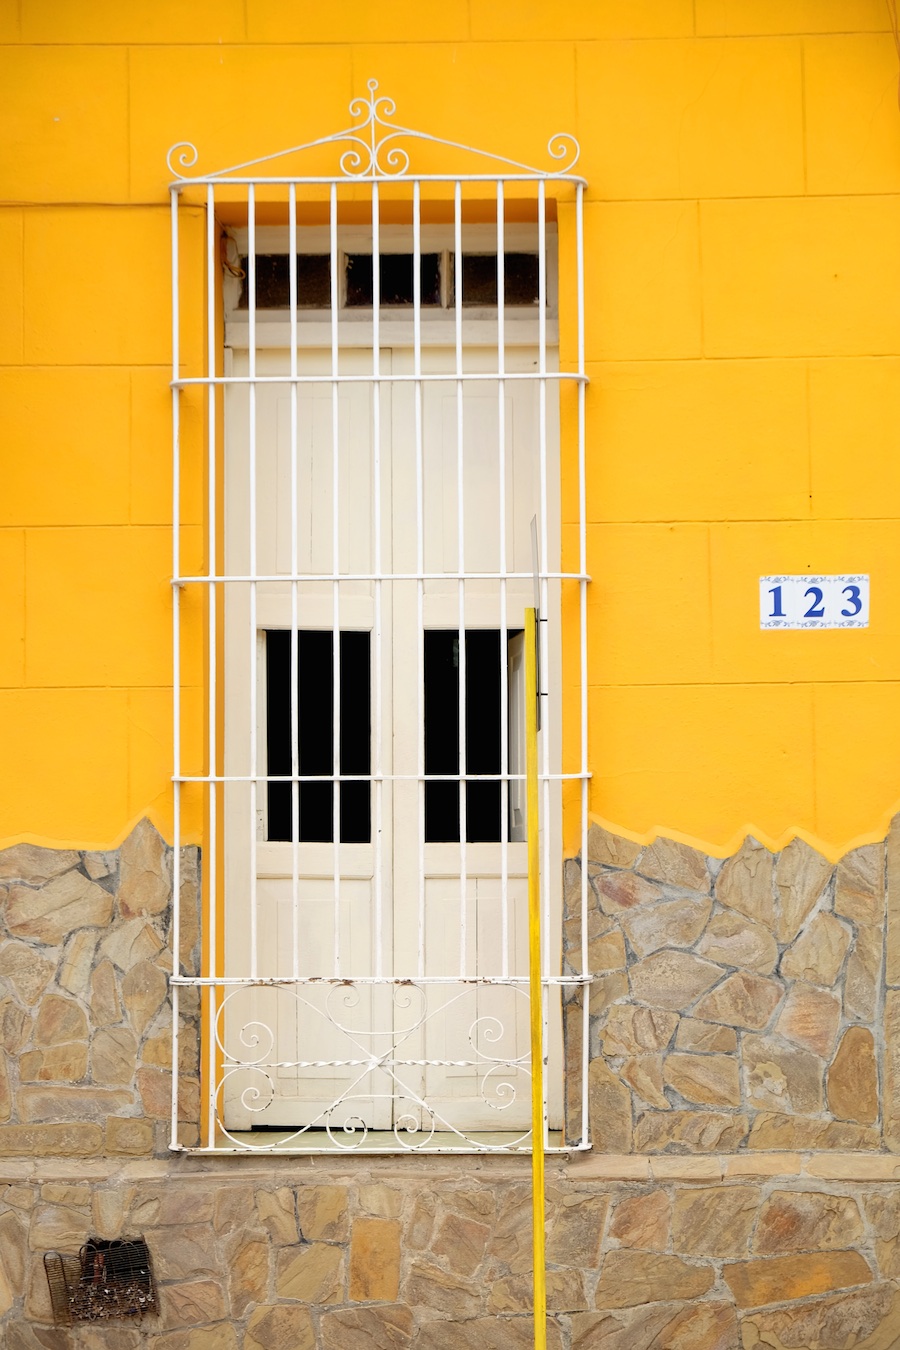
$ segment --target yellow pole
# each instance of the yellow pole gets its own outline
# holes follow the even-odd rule
[[[543,1072],[541,962],[539,812],[537,714],[537,610],[528,607],[525,611],[525,691],[527,760],[526,764],[529,922],[529,970],[532,1080],[532,1182],[533,1240],[534,1342],[535,1350],[546,1350],[545,1184],[544,1166]]]

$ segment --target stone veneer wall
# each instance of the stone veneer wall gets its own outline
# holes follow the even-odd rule
[[[0,853],[0,1155],[141,1155],[166,1152],[171,1108],[171,1009],[167,978],[172,969],[172,852],[151,824],[142,820],[119,850],[105,853],[53,850],[22,844]],[[182,992],[180,1111],[183,1144],[196,1143],[199,1114],[198,999],[191,990]],[[182,850],[182,966],[185,973],[196,972],[199,955],[199,859],[196,847]]]
[[[645,849],[594,827],[589,844],[591,987],[591,1115],[596,1152],[549,1160],[547,1216],[552,1350],[896,1350],[900,1334],[900,834],[849,855],[836,868],[796,841],[775,858],[751,840],[724,864],[664,839]],[[528,1158],[211,1158],[168,1154],[170,1012],[165,975],[172,968],[171,851],[145,821],[116,853],[54,851],[21,845],[0,854],[0,1343],[12,1350],[512,1350],[530,1345],[530,1184]],[[89,1233],[108,1237],[138,1232],[147,1236],[159,1281],[161,1312],[144,1323],[53,1329],[41,1258],[47,1248],[75,1251]],[[188,1001],[182,1035],[182,1142],[195,1141],[199,1106],[197,1005]],[[199,949],[198,858],[187,849],[183,967],[196,970]],[[577,951],[580,862],[566,865],[566,959]],[[580,1009],[567,1009],[569,1052],[577,1052]]]
[[[725,862],[663,837],[646,847],[592,826],[588,844],[590,999],[590,1102],[593,1147],[612,1152],[731,1152],[742,1149],[841,1149],[900,1152],[900,816],[886,843],[858,848],[833,865],[798,838],[774,855],[751,837]],[[565,960],[576,971],[580,960],[582,863],[576,857],[565,868]],[[582,1003],[576,997],[565,1012],[569,1063],[573,1071],[582,1050]],[[574,1141],[580,1134],[580,1102],[569,1092],[567,1136]]]

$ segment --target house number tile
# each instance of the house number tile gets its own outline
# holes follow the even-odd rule
[[[773,575],[760,577],[760,628],[767,629],[866,628],[869,623],[869,576],[865,574],[804,575]]]

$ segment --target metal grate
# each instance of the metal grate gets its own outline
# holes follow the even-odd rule
[[[198,151],[185,143],[172,149],[173,444],[174,928],[179,927],[182,809],[202,792],[206,815],[206,955],[201,973],[173,973],[173,1064],[177,1065],[179,997],[200,992],[208,1030],[203,1150],[507,1151],[549,1145],[561,1118],[563,1006],[579,1003],[582,1035],[568,1071],[580,1083],[581,1129],[566,1144],[588,1146],[588,871],[567,907],[582,932],[579,970],[561,968],[563,798],[586,857],[588,817],[587,623],[583,195],[574,138],[553,136],[546,171],[398,126],[394,106],[370,80],[368,96],[351,102],[352,126],[304,146],[212,173],[192,174]],[[540,665],[547,678],[540,744],[543,1040],[548,1047],[543,1141],[531,1141],[526,912],[523,614],[540,608]],[[180,206],[206,201],[206,348],[201,375],[186,370],[181,355]],[[443,686],[450,758],[432,763],[435,718],[425,712],[426,660],[439,633],[454,635],[458,665]],[[201,474],[206,458],[205,559],[199,570],[182,566],[181,472]],[[477,629],[499,649],[488,692],[494,712],[487,761],[468,704],[486,699],[466,666]],[[186,747],[200,730],[180,656],[200,639],[207,654],[204,761],[190,761]],[[242,219],[233,239],[247,276],[226,280],[224,361],[219,323],[220,204]],[[343,634],[364,634],[368,647],[350,765]],[[565,295],[577,339],[569,360],[559,356],[555,203],[567,213]],[[566,452],[573,491],[564,511],[560,485],[560,402],[570,408]],[[308,151],[315,170],[327,145],[339,149],[337,173],[281,172]],[[348,838],[341,808],[352,791],[365,801],[363,838]],[[419,173],[410,166],[414,147],[473,171]],[[206,407],[202,450],[182,438],[183,409]],[[328,258],[316,279],[322,314],[304,312],[310,257]],[[307,633],[319,638],[331,670],[307,677]],[[365,275],[355,307],[342,292],[343,258]],[[286,676],[278,708],[270,696],[279,629]],[[565,612],[578,624],[564,676],[560,626]],[[475,829],[479,793],[500,820]],[[173,1074],[171,1148],[178,1149],[177,1073]],[[304,750],[310,730],[325,759],[310,767]],[[572,690],[564,755],[562,685]],[[275,278],[285,312],[266,311]],[[323,802],[331,821],[313,819],[310,801]]]
[[[117,1240],[89,1239],[76,1256],[52,1251],[43,1254],[54,1320],[59,1325],[126,1317],[140,1317],[156,1311],[156,1299],[149,1250],[142,1236]]]

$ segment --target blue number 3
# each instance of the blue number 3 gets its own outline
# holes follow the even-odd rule
[[[849,602],[854,608],[844,608],[840,611],[843,617],[852,617],[860,613],[862,606],[860,595],[860,589],[857,585],[853,584],[846,587],[842,590],[842,595],[847,596],[849,591]]]

